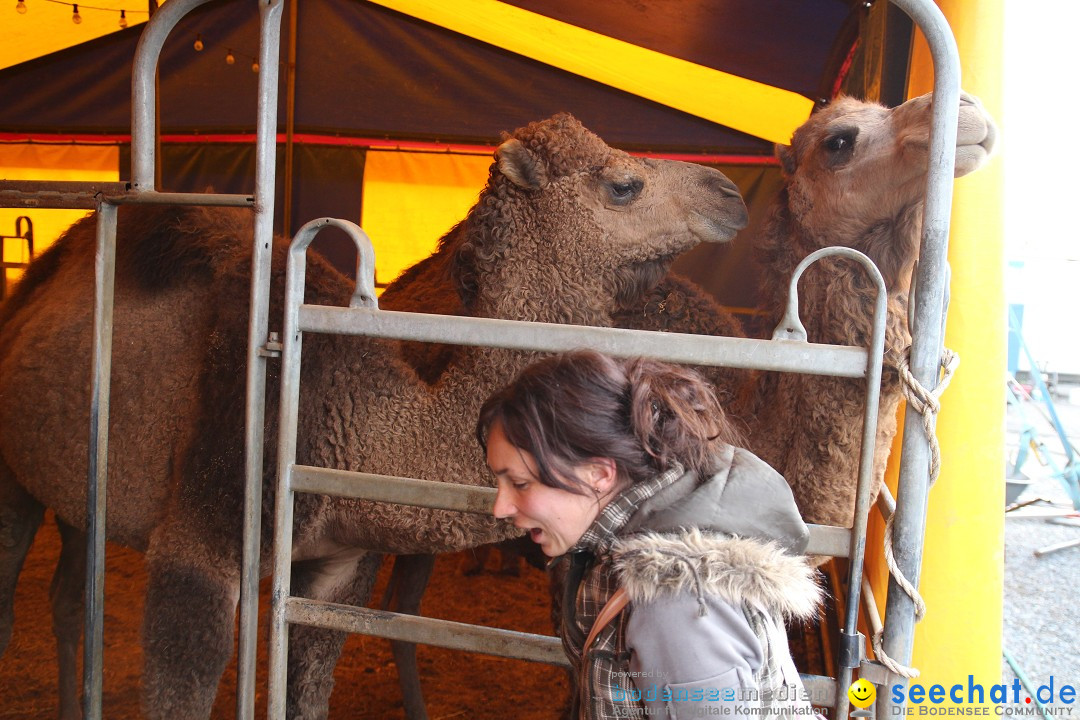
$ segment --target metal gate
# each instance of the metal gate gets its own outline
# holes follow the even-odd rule
[[[268,335],[269,277],[273,212],[278,64],[282,0],[259,0],[260,34],[255,195],[165,193],[155,190],[155,75],[163,42],[182,17],[210,0],[172,0],[157,11],[141,35],[133,68],[132,171],[130,183],[0,181],[0,207],[97,209],[98,216],[88,503],[88,568],[84,662],[84,715],[90,719],[101,718],[106,465],[113,291],[117,206],[138,203],[251,207],[255,214],[248,350],[243,570],[241,583],[237,718],[253,718],[263,440],[266,361],[278,353]],[[810,345],[796,333],[766,341],[686,336],[646,332],[383,312],[370,308],[335,309],[302,306],[303,254],[319,228],[332,224],[347,230],[368,262],[357,283],[372,271],[370,244],[354,224],[324,219],[307,224],[295,238],[290,254],[290,290],[283,349],[282,427],[295,427],[301,333],[330,332],[531,350],[560,350],[586,346],[618,355],[644,355],[672,361],[867,378],[868,391],[854,531],[813,525],[809,552],[850,558],[851,569],[837,678],[810,678],[809,686],[829,692],[838,717],[847,712],[846,688],[854,670],[877,684],[907,682],[878,663],[864,660],[863,641],[856,629],[859,599],[884,327],[884,288],[873,264],[861,257],[880,287],[874,337],[871,349]],[[283,716],[286,624],[293,622],[550,662],[561,660],[554,639],[354,608],[322,607],[318,603],[288,596],[292,493],[315,492],[414,504],[416,481],[295,466],[295,432],[279,446],[279,507],[275,541],[275,596],[272,623],[270,718]],[[959,95],[959,60],[955,42],[945,18],[931,0],[891,0],[913,19],[927,38],[935,69],[933,120],[922,240],[913,317],[911,367],[915,380],[929,388],[937,386],[945,304],[946,255]],[[914,583],[918,583],[928,488],[929,444],[917,413],[909,411],[905,419],[899,485],[895,504],[893,552],[899,569]],[[883,651],[900,663],[910,663],[915,617],[913,600],[891,578],[884,625]],[[495,490],[430,483],[421,486],[428,506],[487,513]],[[890,693],[880,694],[877,709],[881,718],[892,714]],[[877,505],[891,515],[893,504],[885,492]],[[798,327],[795,313],[783,327]],[[791,284],[813,258],[802,263]]]

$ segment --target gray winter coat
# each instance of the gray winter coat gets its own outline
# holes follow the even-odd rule
[[[586,659],[590,664],[584,696],[589,718],[625,717],[636,704],[639,716],[667,718],[707,717],[726,704],[728,715],[736,704],[772,715],[813,717],[788,649],[783,620],[813,616],[820,601],[820,590],[803,555],[809,535],[783,477],[749,451],[728,446],[717,459],[715,473],[704,480],[686,472],[640,503],[606,552],[597,558],[592,572],[612,576],[631,598],[628,610],[598,637]],[[586,574],[584,586],[595,587],[597,578]]]

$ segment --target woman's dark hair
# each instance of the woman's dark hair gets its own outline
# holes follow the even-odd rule
[[[594,458],[612,458],[620,481],[634,483],[649,479],[677,464],[703,474],[710,471],[717,448],[725,444],[738,444],[738,436],[718,402],[710,384],[694,370],[642,358],[616,359],[594,351],[574,351],[547,358],[527,367],[511,384],[489,397],[481,409],[476,428],[477,441],[486,452],[488,433],[498,423],[510,443],[535,457],[540,482],[546,485],[584,495],[584,489],[575,481],[574,468]]]

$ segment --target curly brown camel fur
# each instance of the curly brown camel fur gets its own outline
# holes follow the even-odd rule
[[[889,294],[886,352],[875,455],[875,496],[883,479],[885,463],[896,429],[896,413],[900,398],[897,359],[909,341],[906,316],[907,280],[917,255],[925,185],[931,96],[924,95],[893,109],[843,96],[811,116],[794,134],[790,146],[777,146],[786,185],[772,203],[761,234],[751,239],[762,270],[762,308],[774,327],[783,315],[791,274],[802,259],[820,247],[843,244],[866,253],[883,273]],[[862,381],[779,373],[730,373],[706,371],[730,413],[742,422],[748,447],[779,470],[788,479],[805,519],[812,523],[850,527],[853,515],[865,392]],[[811,342],[865,346],[869,343],[874,289],[862,267],[850,261],[830,259],[814,264],[800,284],[800,313]],[[743,334],[736,320],[697,287],[670,274],[650,289],[649,282],[669,266],[671,257],[635,276],[611,322],[620,327],[732,336]],[[384,303],[402,310],[470,315],[469,297],[444,270],[454,257],[453,233],[444,238],[435,254],[404,273],[383,295]],[[955,175],[959,177],[980,168],[992,150],[997,135],[992,121],[975,98],[961,97]],[[407,349],[406,357],[429,382],[437,378],[450,357],[445,351],[433,347]],[[399,557],[395,566],[395,583],[409,573],[425,574],[425,558]],[[398,595],[398,610],[415,613],[419,605],[419,593]],[[422,718],[422,704],[413,699],[411,718]],[[399,668],[410,668],[407,657],[396,651]],[[423,584],[401,579],[413,593]],[[656,312],[662,302],[678,312]]]
[[[791,144],[777,149],[786,181],[754,246],[762,274],[761,296],[772,327],[781,320],[793,269],[811,252],[825,246],[844,245],[865,253],[881,271],[889,295],[886,341],[875,452],[873,496],[879,492],[897,424],[896,416],[901,394],[898,366],[910,340],[907,325],[908,281],[918,256],[926,178],[931,104],[929,93],[891,109],[844,96],[815,114],[794,133]],[[746,422],[750,447],[788,479],[806,521],[849,528],[853,518],[865,390],[863,381],[800,374],[760,373],[738,392],[739,401],[731,409]],[[868,346],[875,290],[864,270],[852,261],[829,258],[812,265],[800,282],[800,313],[810,342]],[[992,152],[996,137],[995,125],[976,99],[963,94],[960,103],[955,172],[957,178],[980,168]]]
[[[143,708],[150,717],[201,718],[208,715],[222,671],[232,652],[235,610],[239,590],[243,444],[243,376],[250,267],[250,216],[244,211],[134,206],[121,208],[116,279],[108,518],[109,538],[146,551],[149,577],[144,620]],[[609,147],[566,114],[519,129],[499,146],[487,186],[461,226],[465,237],[456,270],[475,293],[477,314],[552,322],[606,324],[621,287],[619,268],[677,254],[700,241],[728,241],[746,222],[746,209],[733,184],[719,172],[684,163],[639,160]],[[91,217],[76,224],[30,271],[0,315],[0,530],[14,542],[0,544],[0,635],[5,644],[12,620],[9,594],[45,506],[76,531],[85,527],[85,478],[89,389],[83,364],[90,355],[90,309],[95,227]],[[489,474],[471,441],[474,419],[482,400],[530,361],[531,354],[477,348],[456,357],[440,382],[430,387],[399,361],[396,344],[368,338],[316,335],[305,338],[297,463],[475,484],[490,484]],[[513,529],[488,517],[301,494],[296,502],[292,579],[296,595],[357,605],[367,601],[381,553],[448,552],[508,537]],[[343,634],[295,626],[290,635],[289,716],[324,717]],[[309,260],[307,302],[342,306],[353,291],[350,283],[327,264]],[[264,571],[269,571],[270,510],[274,496],[272,443],[267,443],[264,488]],[[285,244],[275,243],[271,317],[281,317]],[[268,394],[266,438],[276,438],[277,389]],[[540,282],[534,278],[535,257],[552,268]]]

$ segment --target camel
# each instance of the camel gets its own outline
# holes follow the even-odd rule
[[[206,718],[232,647],[239,579],[244,377],[251,232],[248,211],[131,206],[121,208],[117,256],[107,532],[110,539],[146,552],[148,577],[143,633],[142,705],[149,718]],[[460,246],[453,272],[474,292],[477,315],[582,324],[606,325],[630,274],[706,241],[727,241],[747,222],[746,210],[735,186],[719,172],[686,163],[636,159],[609,146],[564,113],[513,132],[498,147],[485,190],[458,229]],[[53,509],[62,527],[78,535],[85,527],[85,479],[89,388],[83,366],[90,354],[90,308],[95,227],[92,216],[78,223],[33,264],[0,315],[0,518],[5,542],[0,544],[0,652],[6,646],[12,621],[10,593],[45,506]],[[472,439],[474,418],[483,399],[528,363],[534,354],[476,348],[456,356],[440,381],[431,387],[400,361],[393,342],[348,336],[311,335],[305,339],[297,463],[481,485],[492,483]],[[490,517],[301,494],[295,508],[292,585],[294,594],[346,604],[366,603],[382,553],[448,552],[509,538],[514,529]],[[290,634],[289,716],[324,717],[343,634],[294,625]],[[345,305],[353,284],[314,257],[308,263],[307,303]],[[269,573],[274,447],[268,441],[264,466],[263,573]],[[61,656],[78,632],[70,629],[70,596],[53,601]],[[281,317],[285,243],[275,242],[271,317]],[[278,368],[272,365],[265,438],[276,438]],[[70,578],[65,544],[57,577],[61,588],[77,586]],[[534,274],[536,256],[551,268],[542,279]]]
[[[899,364],[910,342],[907,315],[909,280],[918,258],[926,178],[932,96],[927,93],[892,109],[844,96],[814,114],[793,135],[791,144],[777,149],[786,180],[758,237],[754,238],[754,251],[762,273],[760,294],[772,328],[782,319],[790,278],[797,264],[814,250],[831,245],[849,246],[866,254],[881,272],[887,289],[888,311],[872,490],[875,499],[883,482],[886,462],[897,428],[897,412],[901,396]],[[863,381],[786,373],[758,373],[737,392],[732,411],[745,422],[750,448],[787,478],[804,518],[811,523],[847,527],[852,526],[865,394]],[[812,265],[800,282],[800,314],[810,342],[867,347],[871,332],[874,289],[865,271],[850,260],[829,258]],[[997,141],[995,124],[975,97],[961,94],[954,177],[960,177],[981,168]]]
[[[901,396],[897,363],[910,341],[906,315],[908,279],[918,254],[927,164],[931,95],[920,96],[894,108],[843,96],[813,114],[793,135],[790,145],[776,146],[786,185],[772,203],[761,234],[750,240],[762,270],[760,295],[772,329],[783,316],[791,276],[799,261],[821,246],[844,245],[865,252],[882,272],[888,291],[888,321],[874,470],[874,497],[880,491],[889,450],[897,429],[896,414]],[[747,373],[725,368],[699,368],[716,386],[719,398],[744,430],[747,446],[786,477],[807,523],[847,527],[852,525],[865,393],[863,381],[784,373]],[[874,287],[862,267],[848,260],[828,259],[815,264],[800,282],[800,314],[811,342],[868,346],[872,321]],[[742,337],[740,323],[693,283],[670,273],[651,288],[646,281],[628,288],[610,322],[616,327]],[[454,284],[442,268],[454,262],[453,234],[443,239],[435,254],[409,269],[382,294],[382,305],[396,309],[451,314],[472,314],[469,289]],[[961,95],[955,171],[956,178],[977,170],[991,154],[997,134],[993,123],[976,98]],[[395,560],[396,610],[416,613],[432,558],[399,555]],[[429,382],[437,381],[456,349],[407,346],[402,355]],[[425,718],[409,648],[400,643],[394,647],[410,718]],[[654,278],[669,267],[671,258],[650,268]]]

